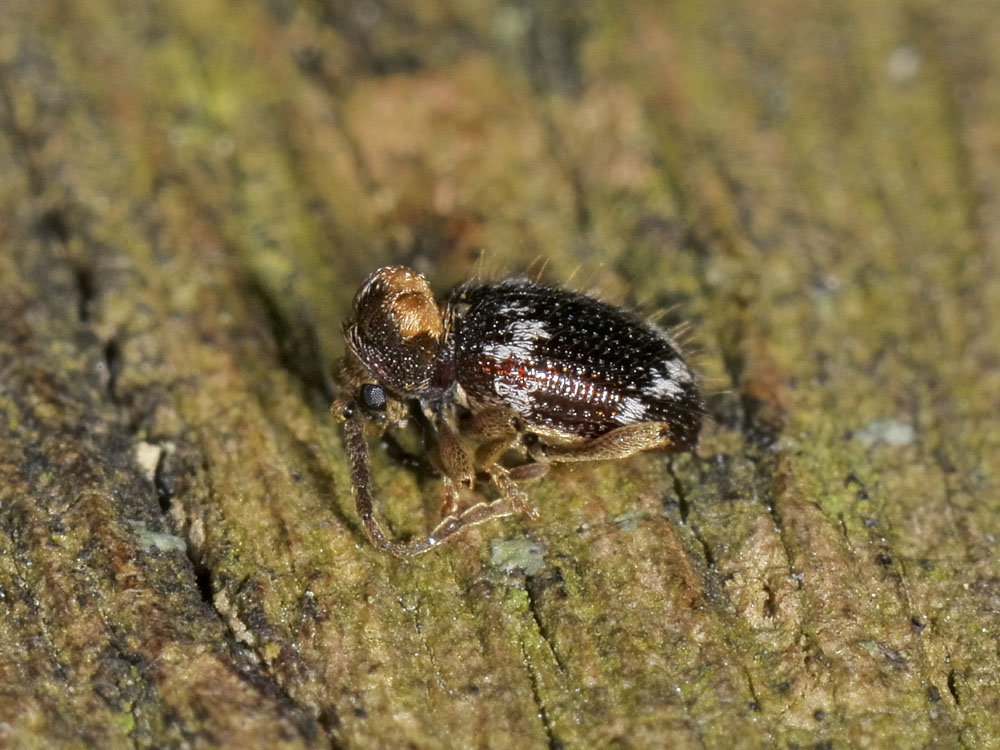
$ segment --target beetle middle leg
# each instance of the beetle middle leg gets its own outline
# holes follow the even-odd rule
[[[433,544],[467,526],[475,525],[496,518],[522,513],[536,518],[537,512],[528,505],[526,495],[518,489],[504,468],[496,464],[496,460],[517,435],[517,430],[512,426],[510,431],[501,428],[499,418],[480,425],[479,436],[488,435],[494,438],[486,443],[487,452],[476,451],[473,458],[455,430],[444,419],[434,423],[438,436],[438,452],[444,476],[445,498],[441,506],[441,520],[427,539]],[[460,506],[461,488],[473,489],[475,481],[475,464],[483,465],[500,493],[500,497],[492,502],[482,501],[462,510]]]
[[[503,407],[488,407],[476,413],[472,419],[470,430],[480,442],[476,449],[475,456],[477,465],[489,470],[511,446],[521,432],[516,417],[510,409]]]
[[[500,507],[504,508],[503,515],[522,512],[536,518],[537,513],[528,503],[527,497],[516,485],[509,471],[498,463],[500,458],[515,441],[520,434],[519,424],[510,409],[499,407],[483,409],[472,418],[471,433],[481,441],[474,452],[474,458],[470,459],[469,455],[457,434],[445,423],[438,424],[441,460],[447,476],[470,489],[473,485],[474,467],[478,466],[487,472],[500,494],[500,499],[486,506],[497,506],[497,515],[501,514]],[[457,488],[447,502],[447,511],[452,514],[457,510]]]
[[[478,412],[473,419],[471,429],[473,433],[483,441],[476,449],[476,463],[490,473],[492,480],[502,494],[515,494],[525,499],[523,511],[535,518],[536,512],[526,504],[526,497],[514,486],[513,482],[539,478],[547,472],[548,464],[529,463],[507,469],[499,465],[500,458],[518,439],[523,433],[523,429],[516,416],[508,407],[491,407]]]

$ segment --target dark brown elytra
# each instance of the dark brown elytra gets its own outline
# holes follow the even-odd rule
[[[343,389],[332,407],[336,416],[346,421],[346,440],[358,513],[373,545],[404,557],[427,551],[465,527],[519,512],[536,515],[514,480],[540,476],[550,463],[623,458],[644,450],[689,450],[695,446],[704,409],[694,378],[673,339],[661,329],[611,305],[581,294],[521,278],[460,285],[439,307],[424,276],[407,268],[389,265],[372,272],[355,297],[352,317],[344,326],[348,352],[336,370]],[[441,521],[428,537],[403,543],[388,538],[375,518],[365,427],[374,421],[385,431],[404,424],[415,401],[436,431],[446,494]],[[473,488],[476,470],[487,472],[500,496],[459,510],[459,487]],[[510,470],[499,463],[500,457],[515,447],[521,450],[526,462]]]

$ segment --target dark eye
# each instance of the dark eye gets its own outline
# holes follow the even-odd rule
[[[367,384],[362,386],[361,391],[361,400],[363,405],[367,410],[374,411],[384,411],[387,405],[385,392],[382,387],[375,385]]]

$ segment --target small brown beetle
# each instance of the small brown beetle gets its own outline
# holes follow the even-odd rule
[[[495,282],[470,282],[456,288],[440,308],[423,276],[405,267],[387,266],[372,272],[355,296],[352,318],[343,326],[348,349],[336,372],[343,389],[331,410],[346,423],[346,439],[357,510],[372,544],[402,557],[425,552],[469,525],[520,512],[537,515],[514,480],[541,476],[549,463],[623,458],[644,450],[689,450],[695,446],[704,409],[694,378],[673,339],[666,332],[618,308],[584,295],[519,277]],[[442,509],[443,518],[428,537],[403,543],[388,538],[374,516],[365,426],[373,420],[385,431],[405,423],[414,400],[435,428],[447,497]],[[459,486],[473,487],[477,468],[488,474],[499,494],[498,499],[459,509]],[[509,470],[498,462],[502,455],[518,445],[528,462]],[[460,434],[459,422],[474,445],[472,450]]]

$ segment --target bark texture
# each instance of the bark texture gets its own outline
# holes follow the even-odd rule
[[[0,745],[7,747],[457,748],[882,747],[990,748],[1000,745],[1000,61],[995,2],[587,2],[385,2],[5,0],[0,4]],[[712,412],[697,453],[557,468],[529,489],[542,518],[495,521],[408,563],[372,550],[355,519],[342,435],[327,413],[342,324],[359,281],[376,266],[392,262],[421,269],[441,291],[469,277],[544,267],[544,277],[689,325]],[[429,529],[440,501],[438,483],[374,449],[381,518],[400,537]]]

